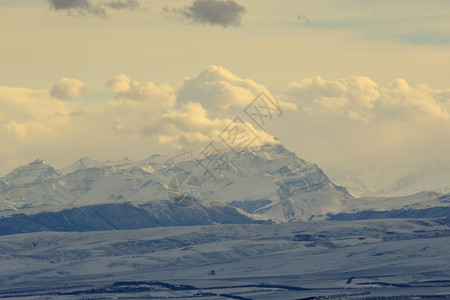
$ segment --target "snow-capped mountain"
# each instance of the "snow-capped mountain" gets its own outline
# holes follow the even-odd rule
[[[53,168],[48,164],[44,161],[38,159],[25,166],[22,166],[15,169],[10,173],[2,179],[3,183],[12,186],[25,186],[34,182],[41,182],[59,177],[60,173]]]
[[[381,191],[394,195],[401,195],[415,193],[419,191],[427,190],[442,193],[450,193],[450,162],[439,161],[416,169],[403,175],[388,187]]]
[[[450,193],[450,162],[445,160],[437,160],[423,165],[413,162],[407,165],[398,165],[381,161],[374,163],[357,167],[337,166],[329,166],[325,167],[327,175],[337,184],[345,186],[352,195],[365,197],[382,196],[404,196],[414,194],[423,191],[432,191],[440,193]]]
[[[76,171],[82,169],[97,168],[101,168],[105,166],[105,165],[94,160],[92,160],[86,157],[83,157],[68,167],[60,170],[61,174],[68,174]]]
[[[261,148],[250,150],[237,154],[232,151],[227,151],[198,158],[202,148],[190,149],[170,157],[155,156],[136,162],[126,159],[116,162],[101,163],[87,158],[83,158],[66,168],[57,171],[43,161],[36,161],[26,166],[19,167],[3,178],[3,183],[0,190],[0,210],[7,210],[38,206],[71,205],[77,206],[104,203],[119,203],[124,201],[143,202],[167,199],[167,185],[172,177],[181,173],[193,174],[201,180],[204,200],[215,200],[238,207],[248,212],[259,214],[282,221],[322,217],[326,214],[342,211],[346,201],[351,198],[345,189],[334,184],[316,165],[300,159],[281,145],[266,145]]]
[[[203,155],[205,147],[192,147],[179,152],[172,156],[155,155],[140,161],[132,161],[126,158],[117,162],[99,162],[83,158],[66,168],[57,171],[42,160],[36,160],[28,165],[17,168],[0,180],[0,211],[17,210],[32,207],[78,207],[97,204],[130,202],[138,204],[168,200],[167,187],[171,179],[178,174],[185,173],[195,175],[201,181],[202,195],[201,201],[215,200],[239,208],[248,213],[262,215],[275,221],[310,220],[321,220],[340,213],[355,213],[359,211],[402,209],[407,208],[422,209],[449,205],[441,200],[442,194],[427,195],[423,194],[401,198],[367,198],[355,199],[344,188],[333,183],[317,165],[300,159],[281,144],[264,146],[254,149],[248,149],[239,153],[229,150],[221,150],[213,154]]]

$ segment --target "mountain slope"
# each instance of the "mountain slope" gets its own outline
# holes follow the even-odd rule
[[[31,232],[50,231],[79,232],[113,230],[130,230],[144,228],[170,226],[184,226],[220,224],[269,224],[273,222],[266,220],[259,220],[251,217],[238,209],[218,203],[209,203],[205,205],[196,204],[190,207],[180,207],[168,201],[160,201],[137,205],[131,203],[103,204],[79,207],[50,212],[45,211],[33,214],[25,213],[14,213],[0,217],[0,235],[6,235]]]

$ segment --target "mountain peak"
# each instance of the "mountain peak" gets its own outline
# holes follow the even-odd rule
[[[30,163],[29,165],[41,165],[41,164],[49,166],[47,165],[49,164],[45,161],[38,158],[37,159]]]
[[[40,159],[35,160],[27,165],[21,166],[15,169],[4,177],[3,180],[10,185],[15,186],[20,186],[35,182],[37,180],[53,178],[60,174],[54,169],[46,162]]]
[[[60,170],[63,174],[68,174],[76,171],[82,169],[96,168],[100,168],[104,166],[104,165],[95,160],[93,160],[87,157],[83,157],[68,167],[65,168]]]
[[[79,164],[84,167],[88,168],[92,166],[93,165],[95,165],[100,164],[100,163],[85,156],[85,157],[80,158],[78,161]]]
[[[118,164],[128,164],[133,163],[133,161],[127,157],[124,157],[124,158],[116,162]]]

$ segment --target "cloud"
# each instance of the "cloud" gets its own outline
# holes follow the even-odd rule
[[[128,91],[131,87],[131,79],[127,76],[123,74],[119,74],[107,80],[106,85],[105,83],[106,88],[116,93]]]
[[[5,125],[6,128],[9,134],[16,136],[19,138],[25,138],[28,132],[28,129],[26,125],[18,123],[14,121],[11,121]]]
[[[241,18],[246,12],[245,7],[232,0],[223,1],[221,0],[195,0],[192,5],[179,9],[176,8],[171,10],[172,13],[178,14],[191,21],[196,24],[219,25],[225,28],[229,26],[239,27],[241,23]],[[166,13],[170,12],[168,8],[165,8]]]
[[[117,10],[127,9],[132,10],[136,10],[140,8],[140,4],[139,1],[135,0],[116,0],[112,1],[105,3],[106,6]]]
[[[210,66],[193,78],[186,78],[176,92],[177,105],[169,109],[162,117],[154,123],[144,127],[143,133],[150,136],[156,136],[160,144],[181,147],[194,143],[204,143],[213,140],[217,143],[221,143],[220,135],[229,125],[234,126],[233,120],[237,117],[242,117],[244,126],[247,130],[243,133],[243,137],[256,139],[252,145],[260,145],[266,143],[277,143],[273,136],[266,132],[257,128],[244,117],[243,111],[259,94],[263,92],[272,97],[269,91],[262,85],[248,79],[242,79],[224,68],[217,66]],[[110,87],[119,90],[128,89],[130,82],[125,76],[119,76],[110,82]],[[292,108],[293,103],[283,102],[283,108]]]
[[[449,90],[443,91],[433,90],[427,85],[420,84],[415,87],[410,87],[404,79],[396,79],[391,81],[387,87],[381,89],[381,93],[380,102],[381,110],[395,118],[409,118],[420,121],[439,120],[447,120],[449,116],[448,110],[449,112],[450,97],[448,97]],[[446,100],[444,95],[447,95]]]
[[[249,79],[242,79],[224,68],[219,66],[210,66],[194,78],[186,78],[177,92],[177,100],[185,102],[196,101],[200,103],[209,111],[228,110],[235,108],[242,109],[248,105],[262,92],[273,98],[270,92],[264,86]],[[285,109],[295,109],[295,104],[286,102],[280,102],[279,105]]]
[[[106,10],[99,4],[93,4],[87,0],[49,0],[50,8],[56,11],[63,10],[61,11],[66,11],[68,15],[73,16],[79,15],[80,16],[89,15],[93,15],[102,17],[106,17]]]
[[[186,146],[192,143],[204,143],[213,140],[218,144],[222,143],[219,136],[229,125],[234,126],[233,120],[240,116],[246,130],[243,134],[243,138],[257,138],[252,144],[254,146],[269,143],[278,143],[272,135],[258,128],[246,118],[243,111],[257,96],[263,92],[273,98],[268,90],[262,85],[248,79],[242,79],[224,68],[217,66],[210,66],[193,78],[186,78],[176,92],[176,105],[170,108],[158,119],[144,127],[142,132],[146,135],[157,137],[159,144],[180,147]],[[119,94],[131,90],[132,83],[127,76],[119,75],[111,79],[107,85]],[[283,101],[280,105],[285,109],[295,108],[295,104]]]
[[[107,9],[122,10],[138,10],[141,6],[139,0],[121,0],[103,1],[94,3],[89,0],[49,0],[50,8],[56,11],[66,11],[69,16],[81,16],[92,15],[100,17],[107,17]]]
[[[63,100],[71,100],[82,95],[86,92],[86,85],[78,79],[66,78],[62,78],[59,82],[54,85],[50,91],[50,95],[55,98]]]
[[[64,128],[67,124],[70,111],[67,102],[59,101],[55,101],[49,97],[48,91],[5,87],[0,86],[0,107],[2,108],[0,122],[0,137],[5,144],[10,138],[24,139],[25,138],[38,140],[43,136],[53,136],[57,130]]]
[[[118,99],[122,99],[148,102],[160,107],[171,107],[175,104],[176,100],[172,87],[165,85],[157,86],[151,81],[144,83],[132,80],[127,76],[123,74],[119,74],[109,79],[106,83],[106,87],[110,90],[116,93],[115,98]]]
[[[449,91],[441,91],[433,90],[425,85],[419,85],[411,88],[404,79],[395,79],[385,87],[381,87],[369,78],[361,76],[355,76],[336,80],[325,80],[320,77],[310,78],[290,83],[281,98],[296,103],[305,112],[318,115],[331,115],[343,117],[353,120],[367,122],[373,119],[406,119],[418,121],[435,120],[447,120],[449,116],[448,111]]]
[[[302,24],[307,24],[311,22],[311,20],[305,16],[301,15],[297,15],[296,18],[297,23]]]
[[[223,136],[224,130],[231,124],[238,124],[231,119],[227,118],[210,118],[207,112],[199,102],[191,102],[181,105],[180,109],[171,109],[157,122],[152,126],[145,127],[143,131],[145,135],[153,135],[157,136],[159,144],[165,145],[165,144],[181,148],[194,143],[207,143],[212,141],[225,147],[219,136]],[[244,124],[249,130],[244,131],[239,138],[246,139],[256,138],[250,146],[256,146],[268,143],[279,143],[272,136],[264,131],[256,129],[250,122],[239,123],[239,125]]]
[[[143,130],[144,134],[157,136],[160,143],[163,144],[170,144],[179,147],[185,146],[186,143],[199,142],[207,142],[210,140],[209,135],[213,129],[220,128],[225,126],[222,120],[217,119],[213,120],[209,119],[207,112],[200,103],[192,102],[181,105],[180,109],[174,109],[170,110],[163,115],[161,119],[152,126],[145,127]]]

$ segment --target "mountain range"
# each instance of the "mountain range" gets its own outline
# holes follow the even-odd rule
[[[27,165],[19,167],[0,179],[0,213],[6,216],[18,212],[36,213],[51,210],[62,210],[102,204],[112,204],[131,203],[137,205],[148,203],[168,203],[167,187],[171,179],[178,174],[186,173],[198,177],[201,184],[202,194],[199,205],[208,202],[235,207],[238,211],[278,222],[298,220],[306,221],[327,219],[334,215],[360,213],[365,211],[418,210],[449,206],[448,197],[442,194],[433,192],[425,192],[406,197],[396,197],[382,198],[377,197],[355,198],[343,187],[335,184],[329,178],[317,165],[303,160],[280,144],[268,144],[258,148],[248,149],[239,153],[229,150],[223,150],[219,153],[201,156],[204,149],[200,147],[185,149],[171,156],[154,155],[140,161],[132,161],[126,158],[117,162],[100,162],[84,157],[64,169],[55,169],[46,162],[38,159]]]

